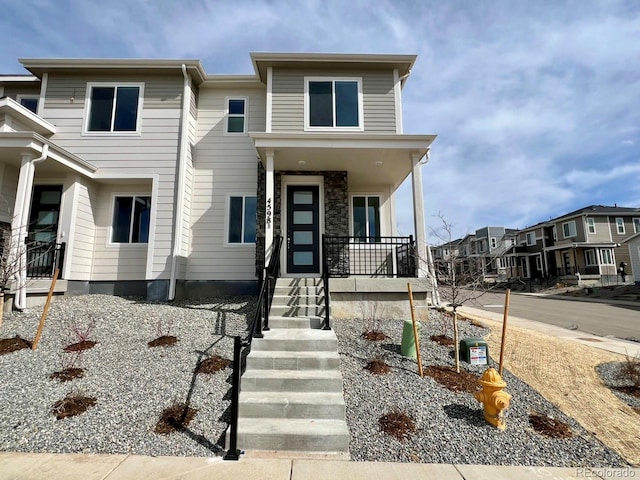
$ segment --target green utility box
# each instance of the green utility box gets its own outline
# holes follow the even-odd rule
[[[461,359],[472,365],[487,365],[489,356],[488,347],[487,343],[484,339],[475,337],[461,339],[459,346],[460,355]]]
[[[405,320],[404,322],[402,338],[401,349],[401,355],[411,358],[417,358],[417,354],[415,344],[415,339],[413,329],[413,324],[411,320]],[[420,322],[416,322],[416,324],[418,335],[420,334],[421,326]]]

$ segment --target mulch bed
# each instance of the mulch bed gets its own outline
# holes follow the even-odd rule
[[[97,401],[95,397],[87,397],[75,394],[68,396],[62,400],[55,403],[52,409],[52,411],[58,420],[78,415],[86,411],[90,407],[95,405]]]
[[[616,386],[618,387],[613,387],[615,390],[640,398],[640,387],[634,386]]]
[[[213,355],[200,363],[198,366],[197,373],[212,374],[222,370],[229,366],[232,362],[229,360],[218,355]]]
[[[379,424],[382,431],[402,441],[409,438],[411,434],[416,431],[415,423],[409,416],[401,412],[391,412],[380,417]]]
[[[429,376],[448,389],[457,392],[463,392],[474,393],[480,389],[480,385],[478,382],[478,377],[461,369],[460,373],[456,373],[455,368],[447,366],[428,366],[424,369],[424,373]]]
[[[154,432],[157,434],[167,435],[173,432],[187,427],[194,417],[198,410],[186,406],[185,404],[174,404],[163,411],[160,418],[157,423]]]
[[[48,377],[51,379],[56,379],[61,382],[65,382],[70,381],[77,378],[82,378],[84,374],[84,369],[80,368],[66,368],[62,370],[53,373]]]
[[[455,341],[451,338],[447,336],[443,335],[432,335],[429,339],[444,346],[453,346]]]
[[[87,350],[92,348],[98,343],[94,341],[86,340],[74,343],[67,346],[62,349],[66,352],[78,352]]]
[[[367,370],[371,373],[379,375],[388,373],[391,371],[391,367],[382,360],[372,360],[363,368]]]
[[[175,344],[178,340],[176,336],[163,335],[149,342],[148,343],[148,347],[169,346],[171,346]]]
[[[361,338],[372,341],[380,341],[385,340],[391,338],[385,334],[381,331],[377,330],[373,330],[371,331],[366,331],[361,334]]]
[[[18,336],[12,338],[0,339],[0,355],[6,354],[23,349],[27,348],[31,348],[32,344],[30,341],[23,339]]]
[[[554,419],[543,414],[533,413],[529,415],[529,420],[535,431],[545,436],[553,438],[572,438],[572,431],[568,424],[559,420]]]

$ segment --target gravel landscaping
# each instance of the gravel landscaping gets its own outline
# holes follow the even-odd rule
[[[632,395],[625,391],[625,387],[630,387],[631,383],[625,381],[619,377],[619,372],[623,364],[619,362],[608,362],[600,364],[596,368],[596,370],[604,382],[616,396],[633,408],[640,414],[640,396]]]
[[[233,335],[245,333],[255,307],[255,298],[244,297],[222,298],[176,303],[170,305],[101,295],[62,298],[52,304],[39,348],[34,352],[27,348],[0,356],[0,451],[68,453],[129,453],[141,455],[213,456],[223,453],[222,438],[228,422],[231,367],[210,374],[194,373],[201,362],[216,355],[232,360]],[[623,459],[566,416],[526,384],[505,371],[506,389],[513,397],[507,416],[507,430],[501,433],[484,422],[481,405],[470,393],[449,391],[429,377],[419,378],[415,361],[399,355],[403,322],[382,321],[379,326],[390,338],[378,342],[360,338],[366,324],[361,320],[333,322],[339,341],[347,407],[347,420],[351,435],[350,449],[353,460],[516,465],[617,467],[626,465]],[[64,347],[78,341],[71,330],[83,330],[92,322],[96,323],[87,340],[98,343],[84,352],[75,366],[85,369],[82,377],[63,382],[49,376],[63,367]],[[429,336],[443,333],[441,314],[432,311],[432,321],[424,323],[421,334],[423,365],[453,365],[452,349],[429,340]],[[0,338],[19,336],[32,341],[42,309],[36,308],[27,312],[5,315]],[[162,411],[180,402],[197,411],[186,429],[166,435],[153,433]],[[566,439],[550,439],[535,432],[529,422],[529,413],[541,413],[569,423],[573,436]],[[418,429],[402,441],[380,432],[379,417],[394,411],[407,413]],[[57,420],[51,408],[70,393],[97,399],[80,415]],[[370,360],[383,360],[392,368],[388,374],[375,375],[364,368]],[[461,337],[486,335],[486,330],[461,321]],[[172,346],[148,347],[148,343],[162,335],[176,336],[178,341]],[[464,370],[479,375],[485,368],[462,363]],[[215,364],[225,364],[217,358]]]

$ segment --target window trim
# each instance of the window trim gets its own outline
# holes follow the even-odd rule
[[[537,271],[541,271],[543,270],[542,265],[542,258],[540,255],[536,255],[535,260],[536,265],[536,269]]]
[[[633,227],[634,229],[634,233],[640,233],[640,217],[633,217],[632,220]]]
[[[151,192],[146,192],[142,193],[136,192],[111,192],[111,200],[109,221],[109,225],[107,235],[107,247],[121,247],[125,246],[125,248],[138,247],[147,247],[152,241],[151,233],[152,234],[151,226],[153,221],[152,217],[153,207],[153,197]],[[130,197],[134,199],[137,197],[149,197],[151,200],[151,204],[149,218],[149,228],[148,226],[149,236],[147,242],[114,242],[112,241],[114,229],[113,221],[114,219],[115,199],[119,197]],[[130,223],[129,239],[130,238],[133,230]],[[132,214],[131,223],[135,219]]]
[[[615,217],[616,229],[617,234],[620,235],[625,235],[626,233],[626,228],[624,222],[624,218],[622,217]],[[622,227],[622,231],[620,231],[620,227]]]
[[[364,131],[363,95],[362,86],[362,77],[347,77],[325,76],[304,76],[304,131]],[[310,110],[309,87],[309,82],[332,82],[333,86],[332,91],[332,99],[335,107],[335,81],[352,81],[357,83],[358,95],[358,127],[347,127],[335,126],[335,114],[336,110],[334,107],[334,116],[333,120],[334,126],[329,127],[323,126],[310,126]]]
[[[382,193],[376,192],[371,193],[363,192],[355,192],[349,195],[349,229],[351,237],[355,238],[354,227],[353,197],[365,197],[366,200],[370,197],[377,197],[379,201],[379,210],[380,228],[379,237],[385,236],[386,229],[384,228],[385,222],[385,217],[383,213],[384,210],[383,205],[383,197]],[[369,226],[368,209],[366,209],[366,229],[368,234]],[[362,242],[363,245],[370,244],[375,244],[375,242]],[[366,201],[366,205],[368,205],[368,201]]]
[[[588,266],[598,266],[598,255],[596,251],[596,249],[588,249],[584,251],[585,261],[585,265]],[[593,257],[593,261],[596,263],[590,263],[589,255],[590,253]]]
[[[596,234],[596,227],[595,218],[591,217],[586,217],[586,222],[587,230],[588,234]]]
[[[22,100],[28,99],[29,100],[36,100],[37,102],[36,107],[36,111],[31,113],[37,114],[35,115],[39,114],[37,113],[39,106],[40,101],[40,97],[39,95],[19,94],[17,95],[16,96],[16,102],[18,103],[25,108],[26,108],[30,111],[32,111],[25,106],[21,104]]]
[[[528,232],[525,234],[526,238],[526,242],[527,246],[535,246],[537,242],[536,234],[534,230],[533,232]],[[534,240],[530,242],[530,237],[531,235],[533,239]]]
[[[246,192],[244,193],[228,193],[226,196],[225,219],[224,236],[224,246],[227,247],[234,248],[254,246],[258,243],[255,242],[244,242],[245,225],[244,221],[245,197],[256,197],[256,208],[258,211],[258,195],[254,192]],[[241,242],[229,242],[230,218],[230,205],[232,197],[243,197],[243,206],[242,210],[243,216],[242,221]],[[256,220],[256,242],[258,237],[257,232],[257,217]]]
[[[563,238],[575,238],[577,235],[577,229],[575,220],[570,220],[572,221],[564,222],[563,221],[562,226]],[[573,224],[574,233],[569,232],[569,235],[565,235],[565,231],[564,226],[566,225],[570,225]]]
[[[248,97],[234,96],[226,96],[225,99],[225,108],[224,113],[225,117],[224,126],[224,136],[238,136],[247,135],[248,129],[248,115],[249,99]],[[231,117],[237,118],[242,117],[243,119],[243,132],[228,132],[229,124],[228,120]],[[229,102],[232,100],[240,100],[244,101],[244,114],[242,115],[229,113]]]
[[[553,225],[552,228],[552,235],[554,242],[558,241],[557,229],[556,225]]]
[[[616,265],[615,260],[615,255],[613,249],[614,248],[600,248],[599,250],[598,248],[598,253],[601,266],[602,265],[606,265],[610,266],[611,265],[615,266]],[[611,262],[612,263],[605,263],[603,256],[603,251],[606,251],[605,250],[610,252]]]
[[[144,82],[87,82],[83,118],[82,136],[93,136],[121,137],[141,136],[141,125],[144,96]],[[91,113],[91,95],[93,87],[113,87],[117,89],[119,87],[139,87],[138,107],[136,121],[136,131],[92,131],[88,130],[90,113]],[[115,100],[112,115],[112,121],[116,106]]]
[[[490,244],[492,249],[496,249],[497,247],[497,241],[496,237],[490,237]]]

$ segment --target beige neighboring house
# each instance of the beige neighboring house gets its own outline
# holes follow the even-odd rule
[[[628,247],[630,262],[630,267],[625,270],[630,280],[640,285],[640,228],[638,232],[624,240],[622,243]]]
[[[27,300],[19,297],[43,292],[37,280],[50,278],[56,261],[61,267],[60,293],[100,293],[140,295],[153,300],[216,294],[255,292],[259,277],[279,236],[283,237],[281,260],[282,276],[318,276],[332,268],[332,292],[356,293],[374,290],[398,294],[406,291],[406,282],[396,278],[425,276],[425,237],[422,172],[434,134],[408,135],[403,133],[402,92],[416,57],[412,55],[253,53],[254,75],[209,75],[198,60],[100,59],[20,59],[29,75],[0,76],[0,200],[0,223],[30,242],[21,276],[30,280],[15,299],[19,308]],[[407,178],[412,184],[415,235],[399,238],[396,228],[396,191]],[[41,256],[34,245],[49,250]],[[407,261],[415,248],[417,261]]]

